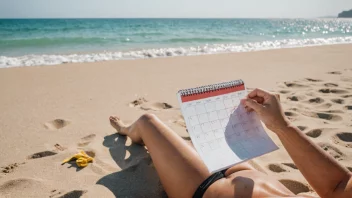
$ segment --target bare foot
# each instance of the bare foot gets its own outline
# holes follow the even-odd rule
[[[127,125],[126,125],[121,121],[119,117],[115,116],[110,116],[109,118],[111,126],[115,128],[119,134],[123,135],[127,135],[128,132]]]
[[[132,142],[144,145],[143,141],[138,132],[139,129],[137,128],[135,123],[130,126],[128,126],[121,121],[119,117],[115,116],[110,116],[110,118],[109,118],[111,126],[115,128],[120,135],[125,135],[131,138]]]

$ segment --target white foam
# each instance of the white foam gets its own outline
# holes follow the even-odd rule
[[[242,44],[216,44],[193,47],[165,48],[140,50],[124,52],[108,52],[85,54],[54,55],[27,55],[15,57],[0,56],[0,68],[10,67],[27,66],[52,65],[67,63],[73,63],[92,62],[113,60],[134,59],[179,56],[184,56],[208,54],[255,51],[262,50],[299,47],[322,45],[352,43],[352,37],[335,37],[333,38],[288,39],[281,40],[257,42]]]

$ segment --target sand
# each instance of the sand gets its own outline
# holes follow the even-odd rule
[[[352,74],[351,59],[352,45],[332,45],[328,46],[262,51],[255,52],[137,60],[130,60],[49,66],[0,69],[0,197],[149,197],[166,197],[152,163],[144,147],[132,144],[129,139],[115,134],[108,121],[109,115],[118,115],[129,124],[146,112],[155,114],[183,138],[189,140],[175,94],[179,89],[220,82],[242,78],[250,89],[260,87],[280,94],[286,114],[293,123],[298,126],[315,142],[352,172]],[[278,179],[296,194],[314,192],[297,169],[276,136],[268,130],[269,134],[281,149],[254,160],[266,173]],[[84,150],[94,157],[94,162],[82,170],[72,164],[61,165],[61,161],[80,150]]]

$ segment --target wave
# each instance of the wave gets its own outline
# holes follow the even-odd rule
[[[113,60],[132,59],[154,58],[159,57],[181,56],[185,56],[222,53],[241,52],[257,51],[262,50],[299,47],[337,44],[352,43],[352,37],[336,37],[332,38],[324,38],[302,39],[287,39],[271,41],[256,42],[241,44],[216,44],[191,47],[165,48],[154,49],[136,50],[121,52],[123,51],[115,52],[108,52],[85,54],[54,55],[29,55],[14,57],[0,56],[0,68],[8,67],[25,66],[54,65],[66,63],[73,63],[92,62]]]
[[[162,36],[166,34],[162,32],[141,32],[139,33],[132,33],[129,35],[134,36],[143,36],[141,37],[150,36]]]
[[[39,38],[21,39],[1,40],[0,41],[0,47],[8,48],[15,47],[41,47],[50,46],[57,45],[55,46],[62,45],[69,45],[86,44],[93,43],[95,44],[112,42],[117,41],[122,42],[125,40],[121,40],[106,38],[102,38],[96,37],[92,38],[72,37],[62,37],[60,38]]]
[[[126,43],[130,43],[134,42],[132,38],[130,38],[126,35],[125,37],[115,38],[91,37],[71,37],[41,38],[36,38],[16,39],[12,39],[0,40],[0,48],[14,48],[33,47],[37,48],[41,47],[64,46],[71,46],[93,44],[93,45],[106,44],[110,44],[114,43],[117,44]],[[233,39],[211,38],[174,38],[176,39],[159,40],[159,42],[166,43],[203,43],[210,42],[208,43],[225,42],[234,42],[238,41]],[[133,36],[137,35],[146,37],[147,36],[152,36],[163,35],[156,33],[140,33],[138,34],[134,34]]]
[[[215,38],[203,38],[205,37],[201,38],[197,37],[195,38],[176,38],[165,40],[163,41],[166,42],[176,43],[178,42],[182,43],[191,42],[235,42],[239,40],[231,39]]]

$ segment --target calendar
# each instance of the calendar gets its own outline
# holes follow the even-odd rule
[[[255,112],[247,112],[244,107],[240,104],[240,100],[246,97],[247,93],[243,80],[237,80],[189,89],[180,90],[177,95],[185,121],[189,133],[193,144],[203,161],[206,165],[210,173],[212,173],[223,170],[240,163],[256,157],[260,156],[278,149],[274,142],[270,138],[265,131],[260,121]]]

